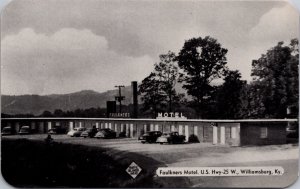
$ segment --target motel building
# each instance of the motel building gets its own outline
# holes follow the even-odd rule
[[[155,131],[168,132],[177,131],[181,135],[185,135],[187,140],[190,135],[196,135],[201,143],[209,143],[217,145],[239,146],[258,145],[285,144],[287,140],[286,137],[286,131],[288,124],[298,124],[298,119],[252,119],[230,120],[216,120],[194,119],[188,119],[181,114],[175,112],[173,113],[159,113],[157,119],[134,119],[126,117],[124,118],[1,118],[1,128],[8,126],[12,127],[15,131],[19,131],[20,127],[25,125],[30,127],[33,133],[47,133],[48,129],[55,127],[63,127],[69,130],[71,130],[77,127],[83,127],[90,128],[94,126],[99,129],[104,128],[109,128],[117,132],[117,136],[121,132],[125,132],[127,137],[136,139],[141,135],[149,131]]]

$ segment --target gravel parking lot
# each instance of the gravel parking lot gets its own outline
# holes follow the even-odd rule
[[[152,157],[169,165],[169,164],[189,166],[192,160],[193,167],[195,163],[200,166],[217,164],[222,163],[229,163],[261,161],[279,160],[298,159],[298,145],[287,144],[285,145],[274,145],[254,147],[232,147],[221,145],[213,145],[209,143],[193,143],[177,144],[171,145],[167,144],[161,145],[156,143],[154,144],[143,144],[136,139],[127,138],[105,139],[75,137],[71,137],[64,135],[52,135],[53,141],[61,142],[94,146],[99,146],[117,150],[141,153]],[[42,140],[46,138],[47,134],[37,134],[35,135],[24,135],[4,136],[8,138],[26,138],[34,140]]]
[[[271,176],[267,178],[259,177],[243,178],[241,179],[233,177],[229,178],[215,177],[204,178],[202,177],[190,178],[194,186],[207,186],[211,187],[216,186],[220,186],[220,184],[231,187],[248,186],[253,188],[253,184],[260,186],[270,186],[264,181],[270,181],[276,187],[288,185],[295,181],[298,171],[298,145],[287,144],[285,145],[276,145],[253,147],[233,147],[217,145],[213,145],[209,143],[178,144],[174,145],[170,145],[166,144],[162,145],[158,144],[143,144],[136,139],[123,138],[111,139],[82,138],[78,137],[69,137],[65,135],[51,135],[55,142],[60,142],[93,146],[100,146],[108,149],[112,153],[124,154],[133,152],[150,157],[167,165],[170,167],[190,167],[213,166],[264,166],[268,165],[273,166],[282,166],[285,170],[285,174],[281,177]],[[5,136],[8,138],[26,138],[34,140],[43,140],[47,135],[42,135],[31,135],[21,136],[17,135],[13,136]]]

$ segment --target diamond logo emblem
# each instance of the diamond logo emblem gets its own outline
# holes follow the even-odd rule
[[[142,169],[134,162],[132,162],[126,170],[126,171],[132,178],[136,178],[141,171]]]

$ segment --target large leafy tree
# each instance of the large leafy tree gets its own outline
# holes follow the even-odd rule
[[[177,105],[182,98],[183,94],[177,94],[175,88],[179,75],[179,71],[176,60],[176,54],[170,51],[166,54],[159,55],[160,61],[154,65],[154,70],[149,76],[144,79],[139,87],[139,92],[142,96],[142,100],[144,103],[144,110],[152,110],[152,113],[156,114],[158,111],[162,111],[167,109],[170,112],[174,110],[174,106]]]
[[[256,87],[260,94],[260,100],[264,106],[264,111],[261,117],[269,117],[282,118],[286,116],[286,108],[289,106],[298,106],[298,98],[299,100],[298,91],[298,65],[299,59],[298,40],[294,38],[289,46],[284,46],[284,42],[279,42],[276,46],[267,51],[267,53],[262,55],[259,59],[253,60],[252,65],[252,74],[251,74],[254,78],[254,83]]]
[[[243,107],[242,97],[243,97],[242,93],[246,86],[246,81],[241,80],[241,74],[237,70],[233,71],[227,71],[224,80],[224,82],[219,88],[217,92],[216,108],[216,112],[218,112],[218,117],[224,119],[234,119],[241,118],[244,116]]]
[[[168,109],[169,112],[173,111],[174,105],[177,105],[182,98],[184,96],[181,94],[177,94],[176,89],[175,91],[175,86],[178,80],[179,76],[179,71],[176,60],[176,54],[170,51],[166,54],[163,54],[159,56],[160,60],[160,62],[155,64],[155,69],[154,67],[156,77],[161,83],[161,89],[166,96],[167,99]]]
[[[263,97],[264,93],[263,90],[260,90],[264,87],[263,86],[261,82],[254,81],[245,87],[245,89],[242,94],[242,98],[245,105],[244,107],[246,107],[243,112],[244,114],[243,118],[264,118],[265,112],[265,106],[263,102]]]
[[[216,41],[218,40],[208,36],[204,38],[193,38],[185,42],[183,47],[179,53],[178,58],[178,64],[180,68],[184,71],[181,76],[181,81],[183,82],[183,86],[187,91],[187,93],[193,97],[194,103],[199,117],[201,117],[201,110],[205,104],[205,101],[208,101],[210,96],[213,89],[211,85],[211,81],[222,76],[227,68],[226,69],[227,59],[226,60],[227,49],[222,48],[221,44]]]
[[[166,108],[166,96],[162,90],[162,82],[161,82],[156,78],[156,74],[152,72],[150,75],[145,78],[139,86],[139,94],[142,96],[141,99],[143,102],[143,111],[149,111],[153,114],[156,115],[158,111],[161,111],[165,106]]]

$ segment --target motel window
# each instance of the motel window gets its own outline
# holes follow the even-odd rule
[[[268,131],[267,127],[263,127],[261,128],[260,129],[260,138],[267,138],[268,136]]]

